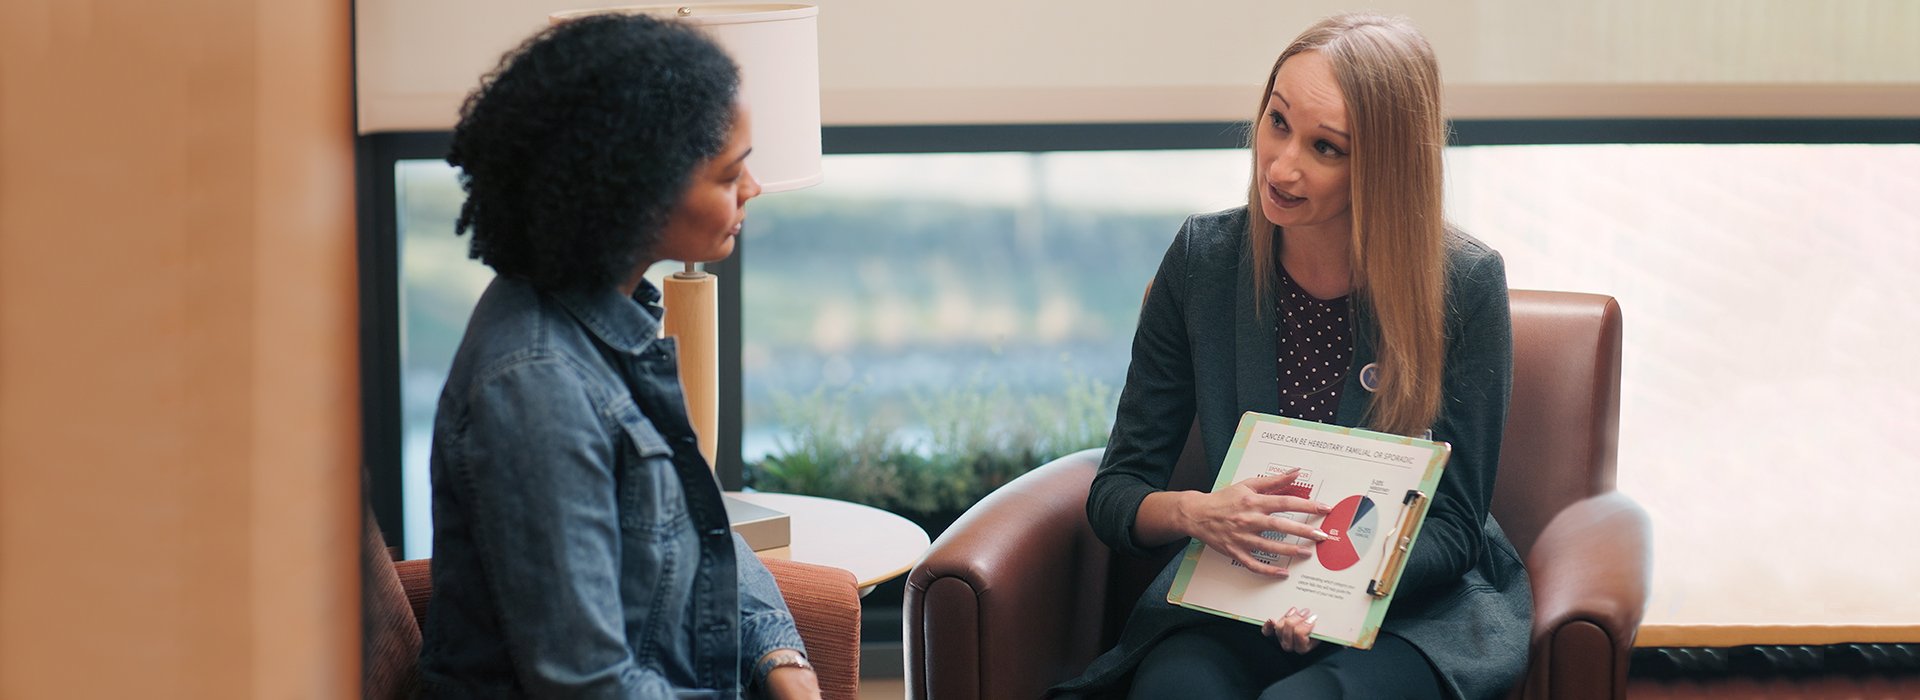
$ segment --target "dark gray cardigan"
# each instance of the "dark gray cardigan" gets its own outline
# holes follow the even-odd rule
[[[1498,253],[1467,235],[1449,232],[1448,245],[1443,402],[1432,439],[1452,443],[1453,453],[1383,629],[1408,641],[1429,657],[1456,697],[1479,698],[1502,694],[1524,671],[1531,626],[1531,589],[1519,556],[1489,513],[1511,381],[1512,343],[1504,266]],[[1095,532],[1119,553],[1151,556],[1132,540],[1133,521],[1145,496],[1166,486],[1196,414],[1207,458],[1217,471],[1243,412],[1279,413],[1275,298],[1254,299],[1245,207],[1190,217],[1167,252],[1142,309],[1114,428],[1088,501],[1088,515]],[[1127,623],[1118,646],[1097,659],[1082,676],[1055,689],[1060,695],[1095,694],[1130,673],[1146,649],[1175,629],[1214,617],[1166,603],[1177,556],[1146,591]],[[1361,424],[1372,396],[1359,385],[1359,368],[1376,360],[1372,311],[1356,297],[1351,316],[1355,348],[1334,422],[1351,427]]]

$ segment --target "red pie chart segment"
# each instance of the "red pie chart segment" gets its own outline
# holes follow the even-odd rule
[[[1340,501],[1323,521],[1321,529],[1331,537],[1315,546],[1315,555],[1318,562],[1328,570],[1337,571],[1344,570],[1358,563],[1377,533],[1378,510],[1371,500],[1362,495],[1354,495]]]

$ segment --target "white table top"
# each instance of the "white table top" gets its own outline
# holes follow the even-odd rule
[[[791,526],[790,558],[795,561],[839,568],[852,572],[862,590],[904,574],[923,557],[931,542],[927,533],[911,521],[892,513],[857,503],[810,496],[760,492],[728,492],[729,497],[789,513]]]

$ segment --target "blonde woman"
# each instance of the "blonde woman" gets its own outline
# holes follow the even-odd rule
[[[1209,460],[1221,464],[1241,413],[1250,410],[1442,440],[1453,444],[1453,455],[1380,637],[1371,651],[1321,644],[1309,637],[1316,618],[1311,610],[1279,611],[1261,628],[1172,606],[1165,601],[1177,558],[1138,602],[1117,646],[1054,694],[1151,698],[1486,697],[1503,693],[1524,669],[1532,597],[1521,559],[1488,512],[1510,389],[1511,337],[1504,269],[1498,253],[1443,223],[1440,87],[1436,62],[1427,41],[1404,19],[1349,13],[1317,22],[1285,49],[1271,71],[1253,129],[1254,169],[1247,206],[1189,218],[1165,256],[1143,307],[1111,440],[1087,502],[1090,521],[1103,540],[1119,551],[1142,557],[1193,538],[1266,576],[1285,577],[1289,572],[1250,556],[1254,550],[1309,556],[1313,548],[1278,545],[1260,535],[1271,529],[1317,541],[1327,535],[1273,512],[1327,513],[1329,505],[1277,494],[1292,477],[1254,478],[1217,493],[1166,490],[1169,475],[1195,418]]]

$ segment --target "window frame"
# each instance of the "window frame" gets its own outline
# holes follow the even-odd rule
[[[404,546],[402,459],[399,247],[394,168],[402,160],[443,159],[449,148],[451,131],[411,131],[361,134],[356,143],[358,233],[363,481],[367,499],[390,545]],[[1479,119],[1450,121],[1448,146],[1625,144],[1920,144],[1920,118],[1775,119],[1771,118],[1662,118],[1658,119]],[[1182,122],[1168,123],[829,126],[821,129],[824,154],[1039,152],[1241,148],[1247,145],[1249,122]],[[741,261],[749,252],[742,239],[729,259],[707,266],[719,279],[719,390],[721,397],[716,473],[724,488],[737,489],[742,485],[741,432],[743,427]]]

